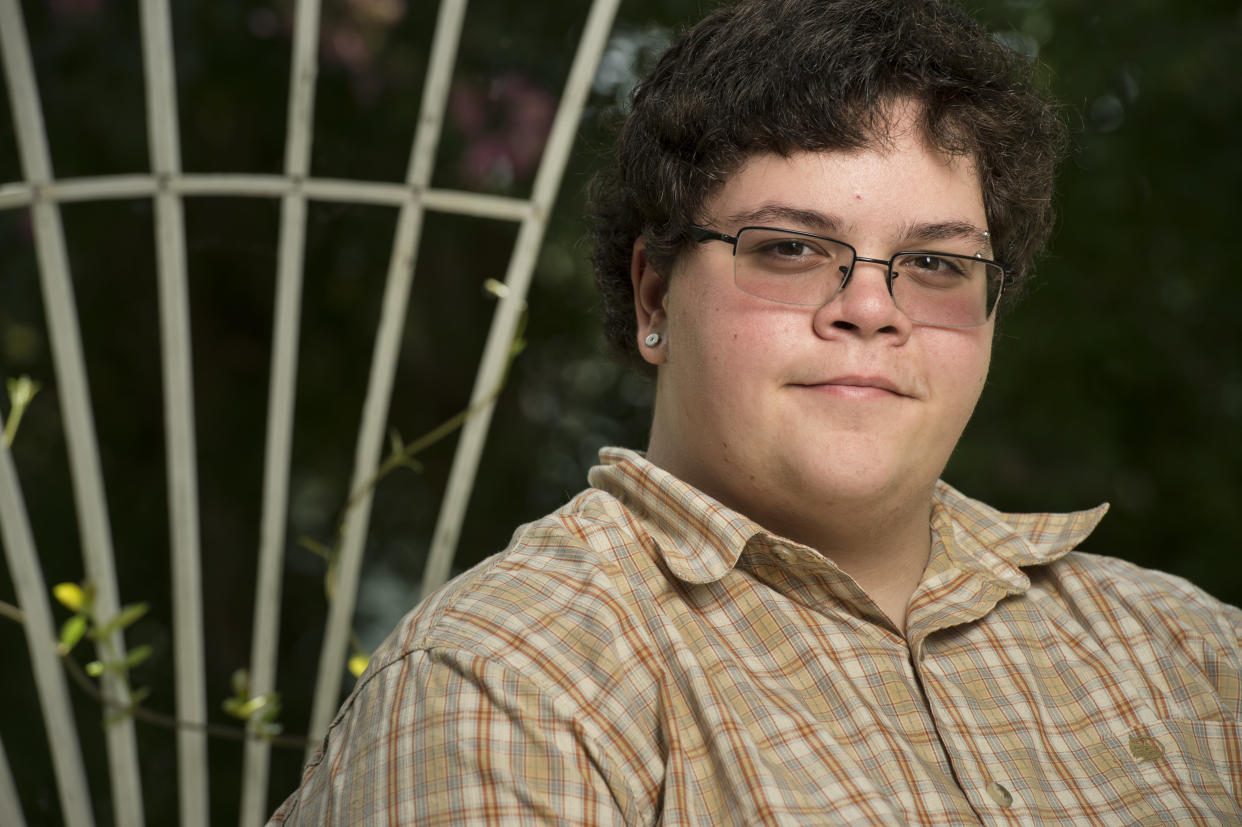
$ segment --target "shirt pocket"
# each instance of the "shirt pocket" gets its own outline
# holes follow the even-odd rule
[[[1242,727],[1238,722],[1171,719],[1150,723],[1115,738],[1115,746],[1138,789],[1163,814],[1178,817],[1176,823],[1201,821],[1204,816],[1214,816],[1211,823],[1242,823]]]

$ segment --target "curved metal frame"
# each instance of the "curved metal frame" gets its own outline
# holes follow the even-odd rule
[[[471,395],[479,408],[463,427],[422,582],[425,593],[446,581],[492,413],[487,395],[500,379],[592,78],[605,45],[620,0],[593,0],[529,199],[517,199],[429,188],[451,74],[465,16],[466,0],[442,0],[407,177],[400,183],[311,178],[310,167],[320,0],[299,0],[296,9],[284,173],[280,175],[186,174],[181,171],[174,58],[168,0],[141,0],[141,14],[151,172],[58,180],[54,177],[19,0],[0,0],[0,48],[17,131],[24,181],[0,184],[0,208],[30,210],[65,426],[86,575],[96,585],[98,613],[111,617],[120,607],[104,488],[60,211],[60,203],[146,197],[155,205],[174,606],[177,714],[182,720],[206,721],[195,434],[183,206],[186,197],[243,196],[282,199],[254,628],[249,662],[253,694],[274,690],[297,357],[307,201],[392,205],[399,213],[355,455],[351,491],[372,477],[378,465],[423,215],[428,210],[520,222],[506,278],[507,291],[495,311]],[[63,673],[55,655],[56,633],[16,471],[7,449],[0,447],[0,537],[22,609],[66,823],[73,827],[95,823]],[[334,599],[329,611],[309,729],[312,739],[323,735],[339,700],[371,503],[365,494],[346,523]],[[144,822],[134,723],[130,719],[108,728],[107,743],[116,824],[140,825]],[[178,733],[178,777],[181,825],[207,825],[209,815],[206,735],[184,729]],[[240,824],[260,824],[267,816],[268,743],[251,739],[245,749]],[[7,823],[22,823],[7,764],[0,746],[0,814]],[[110,675],[102,686],[108,697],[127,698],[121,679]],[[123,634],[117,631],[110,644],[124,656]]]

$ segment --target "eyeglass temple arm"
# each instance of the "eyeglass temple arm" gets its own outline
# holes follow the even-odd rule
[[[701,243],[712,240],[719,240],[736,246],[737,238],[714,230],[695,225],[688,225],[686,232],[691,239],[697,243]]]

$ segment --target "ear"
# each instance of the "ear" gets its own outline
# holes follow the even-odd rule
[[[667,281],[650,265],[645,252],[645,239],[641,235],[634,243],[631,262],[631,275],[637,324],[636,331],[638,351],[648,363],[659,366],[667,362],[668,319],[665,304],[667,293]],[[660,339],[655,345],[649,345],[645,342],[651,333],[659,334]]]

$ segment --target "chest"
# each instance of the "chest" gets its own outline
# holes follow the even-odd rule
[[[660,726],[665,823],[912,823],[927,824],[1236,823],[1242,820],[1242,702],[1225,678],[1204,671],[1202,660],[1134,632],[1123,639],[1053,606],[1024,606],[1022,618],[1003,606],[983,620],[927,635],[912,650],[904,639],[860,619],[769,599],[729,618],[706,612],[673,619],[659,630],[670,661],[663,668]]]

